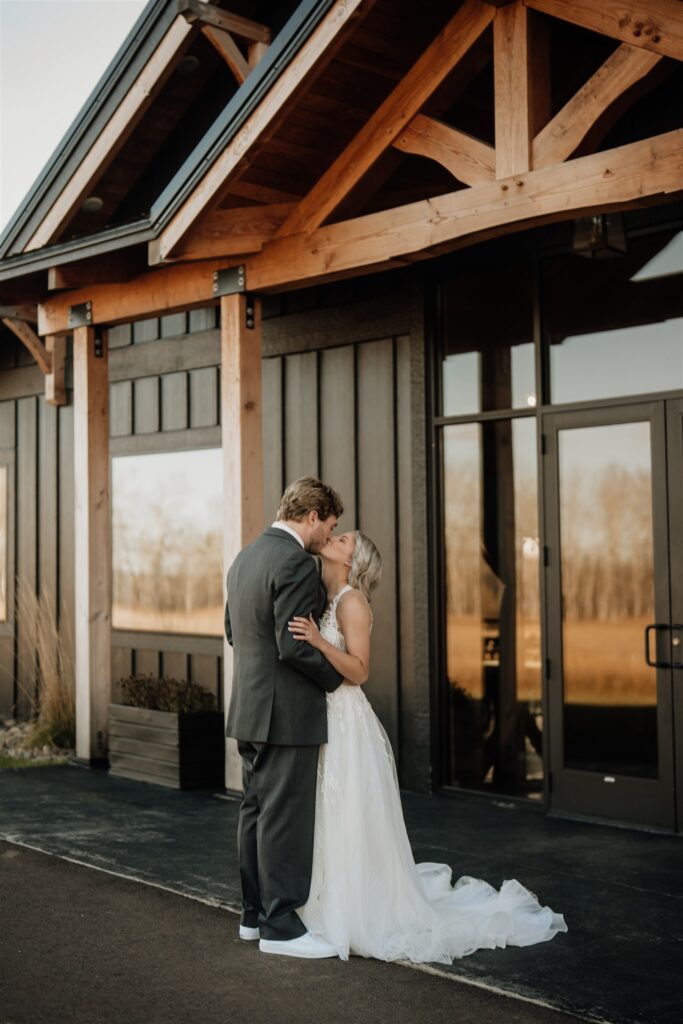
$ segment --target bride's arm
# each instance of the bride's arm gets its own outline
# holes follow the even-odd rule
[[[295,639],[304,640],[321,651],[334,668],[344,676],[344,684],[361,685],[367,681],[369,673],[370,653],[370,636],[371,614],[367,603],[361,594],[351,591],[341,597],[337,609],[337,619],[345,641],[346,651],[341,650],[322,637],[312,617],[306,618],[296,616],[288,625]]]

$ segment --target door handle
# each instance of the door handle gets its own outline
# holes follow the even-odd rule
[[[680,659],[683,657],[683,643],[680,635],[676,635],[676,633],[683,633],[683,625],[679,624],[672,624],[671,628],[672,634],[671,643],[672,649],[678,657],[679,660],[672,660],[671,665],[672,668],[683,668],[683,660]]]
[[[645,655],[646,664],[650,667],[661,668],[668,668],[672,665],[667,661],[661,661],[657,659],[656,654],[654,662],[650,657],[650,635],[653,630],[656,636],[659,631],[669,631],[669,624],[656,623],[647,625],[644,633]]]

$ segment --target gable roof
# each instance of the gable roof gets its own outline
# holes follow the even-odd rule
[[[303,0],[275,38],[262,60],[227,102],[223,110],[153,203],[147,216],[91,234],[24,251],[25,247],[74,173],[87,155],[102,129],[119,105],[123,102],[150,56],[166,35],[178,16],[181,0],[150,0],[66,134],[0,237],[0,280],[20,276],[73,260],[149,241],[155,238],[212,163],[287,66],[333,4],[335,0]]]

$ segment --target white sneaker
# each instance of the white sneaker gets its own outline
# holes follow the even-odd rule
[[[303,935],[291,940],[273,940],[261,939],[259,944],[260,952],[303,958],[325,958],[336,957],[338,953],[334,946],[324,940],[314,937],[308,932]]]
[[[239,938],[245,940],[249,941],[260,940],[260,931],[258,927],[250,927],[240,924],[239,929]]]

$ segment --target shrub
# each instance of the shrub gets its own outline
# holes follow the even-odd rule
[[[198,684],[165,676],[161,677],[150,674],[148,675],[133,675],[119,680],[115,688],[116,702],[129,706],[176,713],[217,710],[216,698],[213,694]]]

